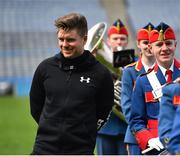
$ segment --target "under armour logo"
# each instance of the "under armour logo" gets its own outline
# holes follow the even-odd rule
[[[86,83],[90,83],[90,79],[89,76],[86,80],[83,76],[81,77],[80,78],[80,82],[86,81]]]
[[[97,129],[99,130],[102,126],[102,125],[104,122],[104,120],[100,119],[97,121]]]

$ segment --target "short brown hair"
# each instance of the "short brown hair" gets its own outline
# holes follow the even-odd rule
[[[56,20],[55,21],[55,25],[58,29],[59,32],[59,29],[64,29],[62,30],[68,31],[74,29],[76,29],[77,30],[79,35],[82,37],[86,35],[87,35],[88,30],[87,21],[85,17],[85,16],[82,15],[77,13],[72,13],[68,14],[64,16],[60,17]]]

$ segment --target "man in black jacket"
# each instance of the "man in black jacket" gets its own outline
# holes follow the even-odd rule
[[[108,70],[95,59],[89,51],[84,50],[84,46],[87,40],[87,22],[85,17],[79,14],[72,13],[58,18],[54,23],[58,30],[57,31],[58,42],[61,52],[53,57],[47,59],[40,63],[35,72],[30,92],[30,101],[31,113],[38,125],[37,134],[32,154],[70,154],[68,155],[77,154],[84,154],[82,155],[93,154],[97,131],[97,124],[99,128],[105,122],[112,107],[114,98],[113,85],[112,77]]]

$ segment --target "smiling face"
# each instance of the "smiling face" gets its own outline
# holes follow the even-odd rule
[[[170,67],[173,61],[175,53],[176,46],[177,42],[174,40],[168,39],[170,40],[158,41],[151,43],[151,50],[153,53],[155,57],[157,62],[163,67],[167,69],[168,68]]]
[[[153,57],[153,55],[151,51],[150,50],[149,45],[149,41],[147,40],[141,40],[137,41],[137,46],[141,51],[142,55],[144,55],[146,57]]]
[[[69,59],[75,58],[81,55],[84,51],[84,46],[87,40],[87,36],[82,37],[82,36],[79,35],[76,29],[71,30],[67,31],[66,31],[62,29],[61,28],[58,32],[57,37],[58,35],[58,44],[61,50],[61,52],[65,58],[71,58]]]

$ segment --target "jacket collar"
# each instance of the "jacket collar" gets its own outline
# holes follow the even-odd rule
[[[178,69],[180,69],[180,62],[175,59],[174,60],[174,66]],[[154,71],[157,72],[159,67],[157,63],[156,63],[154,67]]]
[[[139,59],[136,64],[135,68],[138,72],[139,71],[143,68],[143,65],[141,59]]]
[[[82,55],[76,58],[72,59],[68,59],[63,56],[61,52],[55,55],[55,57],[58,61],[59,67],[64,70],[73,70],[77,69],[75,70],[79,69],[78,70],[82,69],[87,68],[95,64],[97,61],[94,57],[89,51],[85,50]]]

